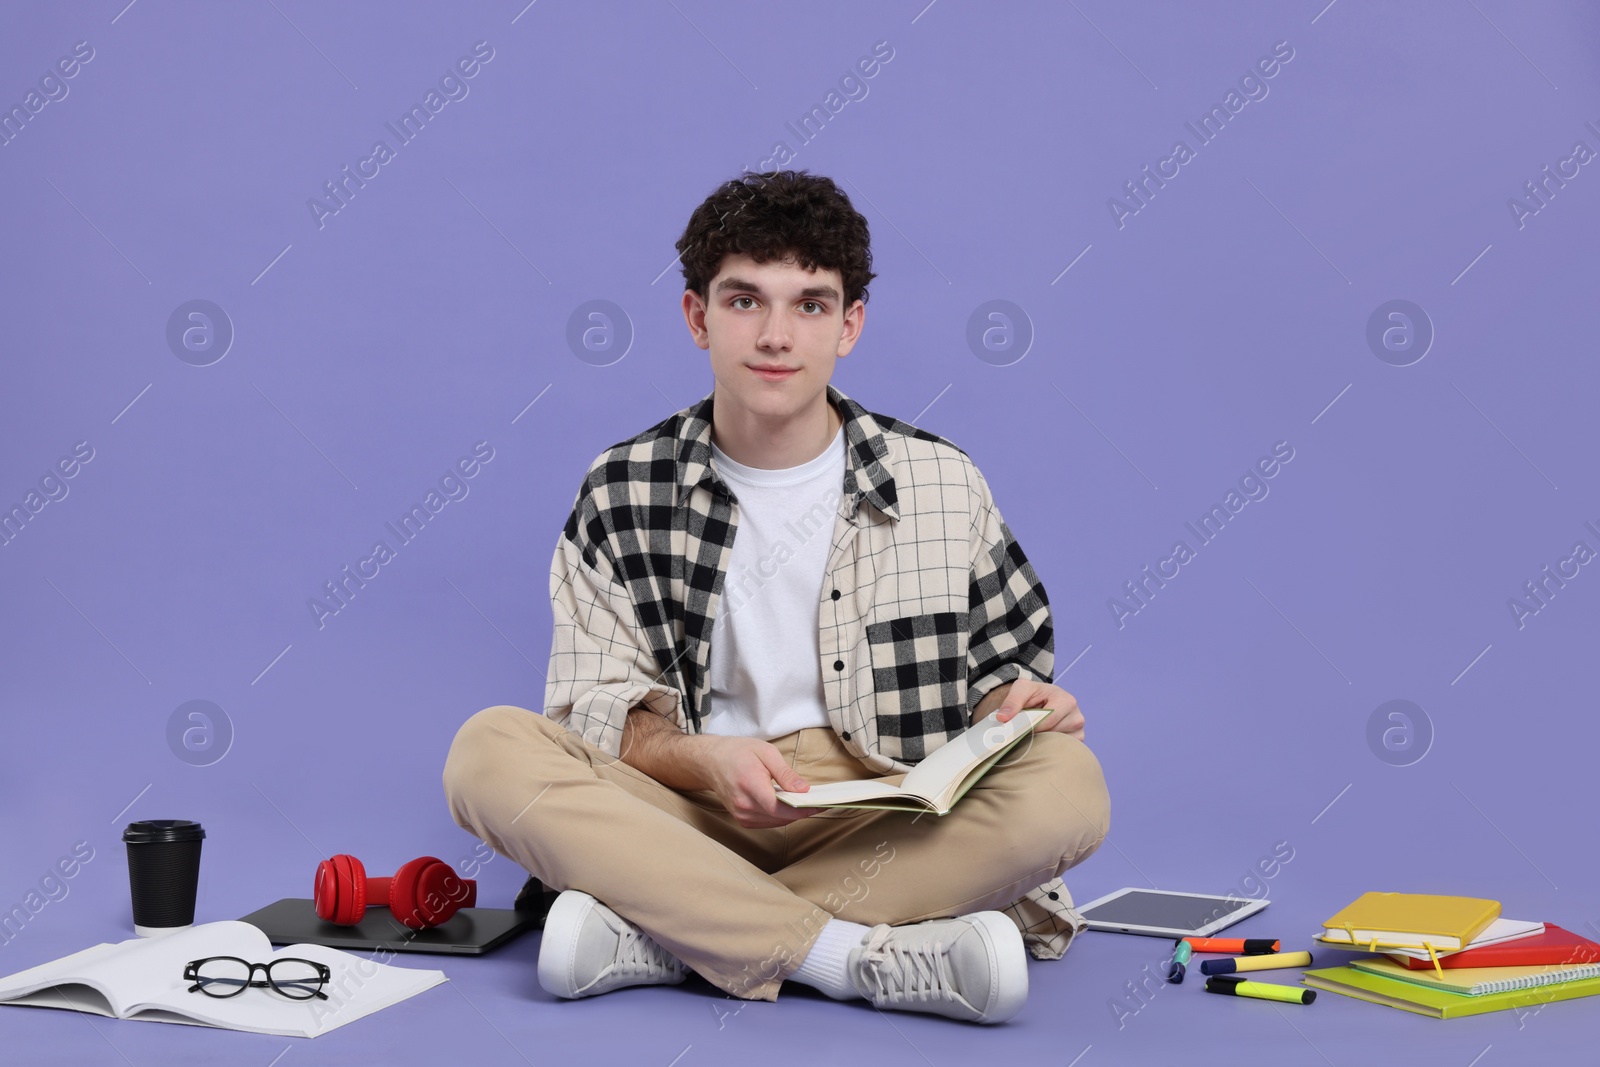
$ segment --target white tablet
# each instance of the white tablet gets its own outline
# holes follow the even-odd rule
[[[1268,905],[1268,900],[1135,888],[1124,888],[1078,908],[1091,929],[1172,938],[1208,936],[1260,911]]]

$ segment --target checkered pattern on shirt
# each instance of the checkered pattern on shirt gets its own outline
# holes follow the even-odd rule
[[[847,465],[818,612],[821,675],[831,721],[852,752],[879,771],[905,771],[971,724],[971,710],[990,690],[1021,675],[1051,681],[1054,659],[1053,629],[1046,593],[992,500],[987,483],[965,452],[943,438],[863,408],[829,385],[828,397],[844,419]],[[736,530],[737,499],[713,468],[710,447],[712,400],[710,396],[598,456],[584,479],[552,560],[551,585],[554,625],[545,712],[616,756],[627,711],[641,703],[695,733],[709,682],[710,637]]]
[[[873,651],[872,684],[876,694],[893,694],[895,710],[886,710],[880,700],[876,717],[879,733],[901,740],[920,738],[932,727],[948,734],[959,733],[967,724],[960,681],[965,676],[963,648],[969,614],[963,610],[914,615],[866,625],[866,634]]]
[[[1087,928],[1087,922],[1076,909],[1071,896],[1060,877],[1037,888],[1002,910],[1021,931],[1025,947],[1033,957],[1042,960],[1060,958],[1078,934]]]

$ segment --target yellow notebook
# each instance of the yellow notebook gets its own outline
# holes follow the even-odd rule
[[[1500,902],[1480,898],[1419,894],[1367,892],[1323,923],[1324,931],[1318,939],[1327,943],[1365,947],[1374,951],[1380,946],[1427,948],[1430,952],[1459,950],[1500,916]]]
[[[1431,988],[1472,996],[1528,989],[1571,981],[1600,978],[1600,964],[1558,964],[1449,969],[1441,972],[1411,969],[1386,957],[1375,957],[1352,961],[1350,966],[1359,970]]]

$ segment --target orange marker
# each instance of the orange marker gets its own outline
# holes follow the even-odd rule
[[[1191,945],[1193,951],[1199,953],[1219,953],[1233,955],[1255,955],[1279,952],[1281,940],[1267,939],[1233,939],[1188,937],[1183,939]]]

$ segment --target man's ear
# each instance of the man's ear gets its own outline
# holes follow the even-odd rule
[[[845,316],[837,353],[838,358],[846,357],[859,339],[865,323],[865,303],[857,299]]]
[[[702,349],[709,349],[709,334],[705,324],[707,305],[693,289],[685,289],[682,306],[686,324],[696,345]]]

